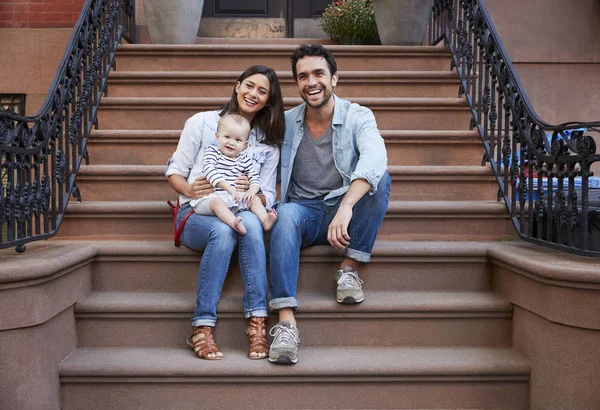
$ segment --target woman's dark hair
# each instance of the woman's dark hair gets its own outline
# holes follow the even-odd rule
[[[220,108],[219,116],[223,116],[227,113],[239,113],[239,106],[237,100],[237,96],[236,87],[238,83],[242,83],[246,78],[256,74],[262,74],[269,80],[270,86],[269,96],[265,107],[258,112],[251,123],[252,128],[258,128],[263,131],[265,138],[262,142],[272,145],[282,144],[285,128],[284,110],[281,90],[277,76],[273,69],[260,65],[256,65],[248,68],[239,76],[233,88],[233,92],[230,100]]]
[[[297,78],[297,69],[296,67],[298,60],[306,56],[321,57],[325,59],[328,65],[330,71],[330,75],[333,76],[337,71],[337,65],[335,59],[330,51],[323,46],[319,44],[313,44],[309,45],[305,44],[301,44],[294,50],[291,57],[293,78],[296,82]]]

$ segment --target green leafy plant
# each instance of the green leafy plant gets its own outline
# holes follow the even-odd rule
[[[324,32],[331,38],[343,42],[345,38],[358,39],[371,39],[377,37],[377,30],[372,3],[372,0],[340,0],[332,3],[324,12],[321,18],[319,19],[319,23]]]

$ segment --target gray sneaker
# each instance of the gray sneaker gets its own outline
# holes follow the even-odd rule
[[[337,284],[336,299],[338,303],[349,304],[354,304],[361,303],[364,299],[364,294],[361,286],[363,282],[358,276],[358,273],[352,268],[347,266],[337,272],[336,277]]]
[[[268,360],[272,363],[285,364],[296,364],[298,361],[298,347],[300,342],[299,335],[299,330],[288,321],[281,321],[270,330],[270,335],[275,337],[270,347],[269,356]]]

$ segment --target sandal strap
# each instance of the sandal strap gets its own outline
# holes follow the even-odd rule
[[[212,333],[212,327],[208,326],[198,326],[200,327],[195,327],[191,337],[191,343],[190,345],[196,353],[198,357],[202,358],[206,358],[208,354],[221,352],[218,346],[215,342]]]
[[[266,338],[266,318],[262,317],[250,317],[247,332],[249,338],[250,346],[248,352],[249,358],[253,352],[257,354],[262,353],[268,354],[269,350],[269,345]]]

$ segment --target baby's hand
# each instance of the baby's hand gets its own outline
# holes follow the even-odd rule
[[[230,195],[235,203],[239,202],[242,197],[240,193],[233,187],[232,187],[226,191],[230,194]]]
[[[243,193],[243,195],[242,200],[247,203],[249,204],[254,198],[255,196],[255,192],[254,194],[253,190],[249,190]]]
[[[253,200],[255,196],[259,191],[260,187],[254,184],[250,186],[250,187],[247,191],[243,193],[243,201],[245,201],[248,205]]]

